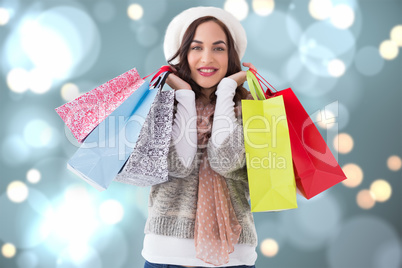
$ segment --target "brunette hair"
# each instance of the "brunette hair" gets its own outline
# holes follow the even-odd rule
[[[190,24],[183,36],[181,45],[176,53],[168,60],[168,64],[172,65],[177,71],[176,75],[188,83],[189,83],[195,93],[197,99],[201,94],[201,88],[196,82],[191,79],[191,72],[187,58],[187,56],[197,28],[201,24],[210,21],[217,23],[222,29],[227,37],[228,55],[228,68],[227,72],[225,76],[226,77],[241,71],[241,65],[239,57],[237,52],[235,48],[235,44],[232,36],[226,25],[222,22],[216,18],[212,16],[205,16],[197,19]],[[241,85],[236,88],[235,95],[233,99],[236,104],[247,97],[248,91]],[[215,103],[216,99],[216,95],[213,93],[210,97],[211,103]],[[172,64],[172,62],[175,58],[179,57],[179,64]]]

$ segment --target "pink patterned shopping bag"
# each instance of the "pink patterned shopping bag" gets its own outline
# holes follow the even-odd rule
[[[83,142],[87,135],[119,106],[137,89],[145,82],[140,76],[135,68],[134,68],[101,85],[73,100],[55,109],[75,137],[79,142]]]

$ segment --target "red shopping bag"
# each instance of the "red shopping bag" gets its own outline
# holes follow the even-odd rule
[[[278,91],[257,73],[256,71],[252,70],[255,75],[261,77],[264,81],[257,77],[258,81],[263,84],[267,89],[265,93],[267,98],[278,96],[283,96],[288,123],[291,143],[292,157],[294,165],[296,184],[298,189],[305,198],[309,199],[333,186],[347,178],[317,128],[290,87],[284,90]],[[267,86],[269,85],[275,90],[273,91]]]

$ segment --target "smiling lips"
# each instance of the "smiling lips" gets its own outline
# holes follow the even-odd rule
[[[200,74],[200,75],[205,76],[211,76],[215,74],[218,70],[219,69],[213,68],[199,68],[201,69],[197,69]]]

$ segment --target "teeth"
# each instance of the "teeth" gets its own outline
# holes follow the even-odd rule
[[[201,72],[210,73],[214,72],[216,70],[214,69],[200,69]]]

